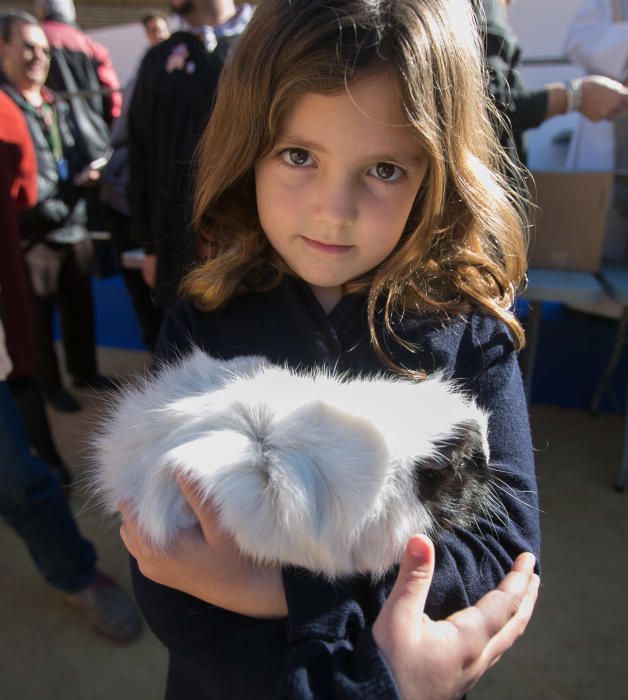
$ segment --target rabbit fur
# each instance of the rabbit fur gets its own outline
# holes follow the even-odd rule
[[[181,529],[195,525],[196,519],[177,486],[175,470],[196,483],[203,497],[217,506],[222,527],[232,535],[241,551],[262,563],[300,566],[333,578],[359,572],[379,577],[399,561],[408,538],[417,531],[434,535],[445,528],[468,526],[490,499],[491,483],[488,465],[487,416],[471,398],[456,390],[455,384],[435,375],[421,382],[380,376],[350,380],[322,370],[299,372],[276,366],[259,357],[240,357],[223,362],[197,350],[120,392],[94,440],[95,488],[108,510],[114,512],[121,501],[127,502],[143,533],[155,548],[167,547]]]

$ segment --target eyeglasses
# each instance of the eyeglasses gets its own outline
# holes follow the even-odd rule
[[[43,55],[46,60],[50,60],[51,52],[49,48],[41,45],[36,44],[26,41],[22,41],[22,46],[23,50],[35,54],[38,52]]]

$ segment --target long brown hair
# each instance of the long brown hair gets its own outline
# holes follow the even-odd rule
[[[390,365],[380,346],[375,327],[376,309],[384,308],[384,329],[395,338],[394,319],[406,312],[464,314],[475,306],[505,321],[518,348],[523,344],[523,329],[510,310],[516,290],[525,274],[526,256],[525,213],[516,190],[508,176],[516,170],[498,144],[489,115],[493,108],[487,95],[484,65],[472,8],[468,0],[262,0],[221,77],[214,112],[199,145],[194,214],[195,229],[213,253],[188,274],[181,288],[201,309],[217,310],[239,293],[271,289],[290,271],[268,243],[259,223],[255,197],[254,164],[273,147],[281,120],[296,98],[308,92],[331,94],[350,89],[352,81],[378,65],[391,67],[397,75],[404,111],[428,157],[429,168],[397,248],[375,269],[345,285],[345,291],[367,293],[371,340],[381,357]]]

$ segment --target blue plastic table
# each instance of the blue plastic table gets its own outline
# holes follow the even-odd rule
[[[532,268],[528,270],[528,284],[526,290],[519,295],[529,302],[530,308],[527,324],[526,334],[527,338],[526,345],[521,357],[521,363],[526,399],[530,400],[536,353],[540,328],[542,305],[543,301],[549,301],[567,303],[596,303],[604,297],[604,289],[594,274],[587,272]]]
[[[615,342],[610,359],[594,398],[592,407],[595,411],[616,368],[620,358],[622,349],[626,341],[626,330],[628,326],[628,265],[606,265],[602,267],[599,278],[609,296],[622,307],[622,314],[618,326]],[[624,490],[628,479],[628,402],[627,405],[624,434],[624,445],[622,458],[615,486],[619,490]]]

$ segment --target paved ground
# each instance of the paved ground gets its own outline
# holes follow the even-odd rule
[[[606,414],[594,419],[582,411],[534,405],[531,411],[541,499],[544,544],[542,590],[536,614],[525,637],[481,682],[471,696],[472,700],[601,700],[627,697],[628,670],[628,492],[619,495],[610,489],[623,445],[623,418]],[[0,526],[0,645],[0,699],[5,700],[158,700],[163,697],[166,658],[164,651],[147,630],[136,644],[126,648],[115,648],[86,628],[76,611],[67,607],[38,577],[21,543],[8,528]],[[114,526],[82,492],[79,485],[70,500],[83,532],[97,544],[102,569],[113,575],[130,591],[126,558]],[[97,423],[101,402],[87,392],[77,394],[86,405],[79,417],[50,413],[59,445],[79,481],[85,474],[84,446],[86,433]],[[108,350],[101,352],[102,368],[108,373],[126,373],[141,369],[147,357],[142,353]]]

